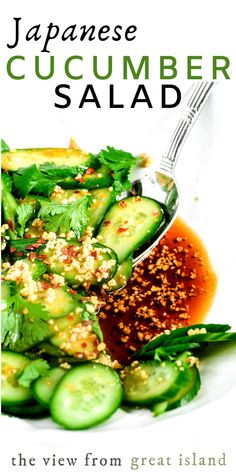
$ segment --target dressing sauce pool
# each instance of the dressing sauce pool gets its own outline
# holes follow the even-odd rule
[[[153,337],[158,334],[183,326],[203,322],[213,300],[216,289],[217,279],[210,262],[206,249],[197,234],[181,219],[177,218],[172,226],[156,247],[145,260],[135,267],[133,274],[127,285],[122,290],[108,294],[103,294],[103,305],[99,314],[100,323],[107,348],[113,358],[124,364],[128,362],[132,354]]]

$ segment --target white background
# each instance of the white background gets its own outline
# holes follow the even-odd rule
[[[186,55],[203,55],[204,78],[211,80],[211,55],[224,55],[231,58],[230,81],[220,80],[208,105],[183,149],[177,169],[177,177],[182,194],[180,213],[199,232],[207,246],[216,271],[220,275],[218,293],[209,317],[213,320],[230,321],[235,329],[235,304],[233,295],[236,261],[234,246],[235,236],[235,104],[235,18],[232,1],[180,1],[128,0],[124,1],[90,0],[45,1],[37,2],[21,0],[8,2],[5,6],[1,21],[1,44],[2,48],[1,71],[1,120],[2,136],[13,147],[66,146],[73,135],[82,147],[90,151],[97,151],[108,144],[130,150],[135,153],[148,152],[158,159],[163,152],[180,110],[161,110],[160,105],[159,55],[174,55],[178,61],[178,77],[175,81],[186,94],[191,84],[186,79]],[[128,430],[121,429],[104,432],[80,432],[46,431],[23,426],[17,423],[3,424],[4,449],[0,458],[4,472],[32,469],[41,472],[47,469],[66,472],[72,469],[58,466],[43,468],[39,458],[52,455],[80,457],[79,465],[73,470],[83,470],[83,458],[86,452],[93,452],[96,457],[122,457],[122,472],[130,469],[130,457],[172,457],[173,466],[159,466],[141,467],[137,470],[203,470],[200,466],[177,467],[176,458],[180,452],[189,457],[194,450],[200,456],[219,456],[226,451],[227,466],[213,469],[232,471],[236,465],[235,442],[235,383],[224,386],[225,379],[222,362],[216,366],[221,394],[219,398],[212,391],[212,401],[184,414],[158,420],[155,425],[135,429],[135,421]],[[137,38],[131,43],[122,42],[63,43],[58,39],[51,42],[51,53],[55,56],[56,76],[48,81],[41,81],[33,75],[33,59],[41,50],[40,44],[24,41],[24,35],[31,26],[41,23],[45,31],[50,21],[59,25],[62,29],[74,23],[99,26],[120,24],[126,26],[134,24],[138,27]],[[146,85],[153,103],[152,111],[141,106],[132,111],[129,107],[137,86],[137,80],[121,81],[121,59],[123,55],[129,55],[138,61],[142,55],[149,55],[151,63],[151,79]],[[114,59],[114,74],[110,81],[98,81],[91,76],[91,58],[97,54],[102,62],[111,54]],[[84,55],[84,81],[72,81],[63,76],[63,61],[72,54]],[[26,80],[14,81],[8,78],[5,71],[5,62],[13,53],[26,56],[25,68]],[[65,111],[54,108],[54,88],[59,83],[70,83],[73,90],[73,105]],[[77,106],[87,83],[93,83],[101,101],[102,109],[98,110],[91,105],[81,110]],[[12,17],[22,17],[22,36],[18,49],[8,50],[5,43],[13,41]],[[38,459],[36,467],[10,467],[10,458],[20,452]],[[109,110],[108,105],[108,83],[115,83],[117,98],[127,106],[122,110]],[[48,55],[44,53],[42,57],[47,65]],[[227,244],[223,243],[226,232]],[[235,368],[231,376],[235,379]],[[197,195],[199,203],[194,202]]]

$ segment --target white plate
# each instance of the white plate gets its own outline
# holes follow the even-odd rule
[[[229,83],[225,87],[218,85],[214,93],[190,135],[181,154],[176,173],[181,193],[181,200],[179,213],[189,225],[195,229],[204,242],[209,252],[213,266],[218,276],[218,287],[215,299],[206,319],[207,322],[228,323],[236,330],[235,305],[235,278],[236,258],[235,243],[236,239],[235,228],[235,165],[233,141],[235,132],[229,109],[231,93]],[[5,130],[5,139],[14,147],[67,146],[70,136],[73,135],[85,150],[97,151],[108,144],[137,153],[146,152],[159,159],[171,134],[180,110],[155,112],[155,124],[149,116],[147,126],[140,120],[141,114],[137,112],[131,129],[126,125],[129,115],[114,113],[111,121],[109,113],[103,112],[104,127],[101,120],[97,125],[97,115],[91,115],[80,122],[74,113],[61,120],[61,114],[55,115],[54,124],[49,131],[47,119],[36,115],[34,131],[29,135],[24,123],[18,121],[17,137],[14,141],[13,132]],[[143,427],[191,412],[198,408],[223,396],[236,384],[236,343],[232,345],[225,345],[217,349],[209,350],[209,354],[203,359],[201,367],[202,387],[198,397],[185,407],[166,414],[157,419],[153,418],[147,410],[142,409],[128,413],[119,410],[110,420],[94,429],[96,431],[102,431]],[[13,418],[3,418],[4,425],[20,429],[36,429],[53,431],[59,428],[50,420],[25,421]]]

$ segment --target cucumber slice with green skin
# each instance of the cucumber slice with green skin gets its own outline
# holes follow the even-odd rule
[[[93,363],[88,363],[83,365],[72,368],[61,380],[55,390],[50,405],[51,415],[54,421],[67,429],[74,430],[86,429],[96,425],[104,421],[112,415],[118,408],[122,401],[123,391],[121,382],[119,376],[116,371],[105,365]]]
[[[86,189],[79,189],[75,190],[69,189],[61,189],[61,191],[52,193],[49,200],[59,203],[69,203],[76,200],[80,200],[83,196],[87,195],[91,195],[93,199],[90,207],[89,208],[89,213],[88,226],[92,227],[94,231],[102,220],[104,216],[111,204],[115,202],[115,196],[111,186],[110,188],[101,188],[90,191]]]
[[[63,276],[68,284],[74,287],[95,285],[100,284],[112,278],[116,271],[118,264],[117,257],[113,250],[98,243],[94,244],[85,241],[83,245],[76,240],[67,241],[62,239],[56,239],[54,246],[51,242],[41,251],[45,258],[49,272]]]
[[[46,266],[41,260],[37,259],[31,262],[28,258],[23,258],[25,259],[21,259],[22,267],[19,267],[19,261],[12,265],[10,268],[11,269],[15,267],[19,270],[27,270],[27,268],[33,279],[33,280],[37,280],[46,272],[47,268]],[[9,269],[7,269],[2,272],[3,276],[3,277],[7,275],[9,271]]]
[[[56,335],[50,338],[50,343],[57,348],[65,352],[68,356],[73,356],[79,360],[93,360],[97,358],[99,354],[99,340],[97,335],[93,332],[92,325],[92,321],[87,320],[71,325],[65,326],[64,329],[58,331]]]
[[[5,408],[5,406],[21,405],[31,403],[33,399],[33,396],[30,388],[20,386],[17,379],[26,366],[31,363],[31,360],[25,355],[10,351],[2,351],[1,360],[2,383],[1,394],[2,404]]]
[[[9,416],[12,416],[24,419],[35,419],[44,418],[48,416],[49,416],[49,414],[48,409],[37,403],[35,403],[31,405],[17,406],[5,406],[4,405],[3,412]]]
[[[62,357],[64,354],[64,352],[60,350],[55,347],[48,341],[44,341],[37,345],[39,351],[39,355],[45,354],[52,357],[59,358],[57,357]]]
[[[102,165],[92,173],[86,173],[80,174],[82,175],[75,178],[71,178],[69,177],[58,181],[58,185],[65,189],[78,189],[83,188],[88,189],[92,189],[108,187],[112,185],[113,179],[110,173],[110,169],[106,166]]]
[[[200,376],[198,369],[194,366],[185,370],[185,382],[183,378],[183,386],[179,388],[179,390],[176,395],[171,398],[167,401],[162,403],[158,403],[152,406],[152,410],[155,417],[163,413],[183,406],[195,398],[199,391],[201,385],[201,381]]]
[[[122,288],[126,285],[132,274],[132,270],[133,260],[132,256],[131,256],[126,259],[119,265],[117,270],[114,276],[113,277],[113,281],[114,279],[115,283],[114,287],[111,287],[110,290],[118,290]]]
[[[101,222],[105,215],[108,209],[115,201],[115,196],[113,190],[112,192],[112,187],[108,188],[100,188],[95,190],[91,190],[91,194],[93,198],[93,200],[91,206],[89,210],[89,216],[88,225],[92,227],[95,230]]]
[[[22,260],[28,265],[30,272],[32,276],[33,280],[37,280],[47,271],[47,267],[41,260],[37,259],[31,262],[29,259],[26,258]]]
[[[27,149],[21,149],[6,151],[2,153],[2,168],[6,171],[16,171],[20,169],[29,167],[33,163],[46,172],[50,168],[50,175],[54,175],[53,168],[49,166],[44,166],[47,164],[55,164],[55,174],[58,175],[58,171],[57,167],[62,167],[65,172],[67,167],[70,171],[71,168],[75,167],[74,173],[76,174],[82,167],[87,168],[93,167],[95,160],[93,156],[82,151],[66,148],[29,148]]]
[[[123,377],[124,395],[124,399],[126,402],[138,405],[149,405],[155,402],[159,402],[167,400],[175,395],[179,389],[178,379],[181,372],[175,363],[167,362],[148,361],[146,362],[138,362],[137,364],[125,367]]]
[[[65,286],[57,287],[46,283],[47,288],[43,291],[37,292],[37,298],[34,303],[42,303],[50,315],[52,319],[61,318],[75,312],[76,309],[80,306],[74,296],[70,292],[69,288]]]
[[[51,398],[56,387],[62,377],[66,374],[66,370],[59,367],[56,367],[49,370],[49,372],[45,376],[38,379],[31,385],[31,389],[33,394],[35,398],[39,403],[41,405],[46,408],[49,408]]]
[[[157,201],[146,197],[132,196],[118,202],[109,209],[103,221],[100,226],[98,233],[101,243],[113,249],[116,253],[118,257],[119,263],[123,262],[129,255],[139,248],[154,235],[164,220],[164,213],[160,205]]]

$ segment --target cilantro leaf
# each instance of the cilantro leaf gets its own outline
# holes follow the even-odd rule
[[[3,342],[3,348],[5,348],[19,352],[24,352],[45,339],[51,335],[51,329],[48,321],[51,317],[48,312],[42,304],[29,302],[22,297],[18,292],[16,295],[11,298],[10,303],[9,310],[4,312],[3,319],[4,330],[2,342]]]
[[[17,215],[17,220],[20,226],[20,228],[17,228],[17,231],[20,237],[23,237],[25,226],[27,222],[33,215],[34,211],[33,206],[27,203],[22,204],[18,205],[16,213]]]
[[[38,378],[47,374],[47,373],[50,368],[50,366],[46,360],[41,359],[37,359],[35,360],[34,360],[24,368],[17,380],[19,385],[25,387],[30,387],[31,383]]]
[[[10,148],[6,142],[2,139],[1,140],[1,152],[10,151]]]
[[[129,190],[131,187],[131,183],[130,178],[132,171],[138,162],[138,158],[134,157],[131,153],[121,150],[116,149],[108,145],[106,150],[101,150],[97,156],[101,164],[104,164],[108,166],[112,172],[114,180],[113,188],[119,193],[125,190]]]
[[[77,165],[73,166],[63,165],[59,165],[56,163],[52,162],[49,162],[42,164],[39,166],[39,170],[51,178],[57,179],[61,180],[74,177],[78,174],[84,174],[88,166],[84,165]],[[98,167],[99,163],[99,162],[96,156],[90,155],[90,167],[94,168],[94,169]]]
[[[82,321],[89,320],[92,322],[92,329],[93,331],[101,342],[103,341],[103,334],[99,324],[98,318],[97,318],[95,309],[93,304],[89,302],[87,302],[86,305],[86,310],[83,312],[82,317]]]
[[[48,231],[63,233],[67,233],[71,230],[75,232],[77,238],[83,234],[88,222],[89,212],[89,207],[92,201],[92,196],[88,195],[81,198],[80,200],[66,204],[60,204],[53,202],[41,202],[41,208],[39,212],[38,217],[42,219],[46,222],[45,226],[45,230]]]
[[[220,324],[197,324],[195,325],[187,326],[174,330],[168,334],[163,334],[154,338],[141,348],[134,356],[136,358],[145,358],[166,359],[176,355],[178,353],[204,347],[207,343],[211,343],[231,341],[236,341],[236,332],[227,332],[232,328],[228,325]]]
[[[23,169],[19,170],[13,174],[13,180],[15,189],[21,196],[25,197],[31,192],[48,196],[53,190],[57,182],[57,179],[53,179],[40,171],[34,163],[33,165]]]

